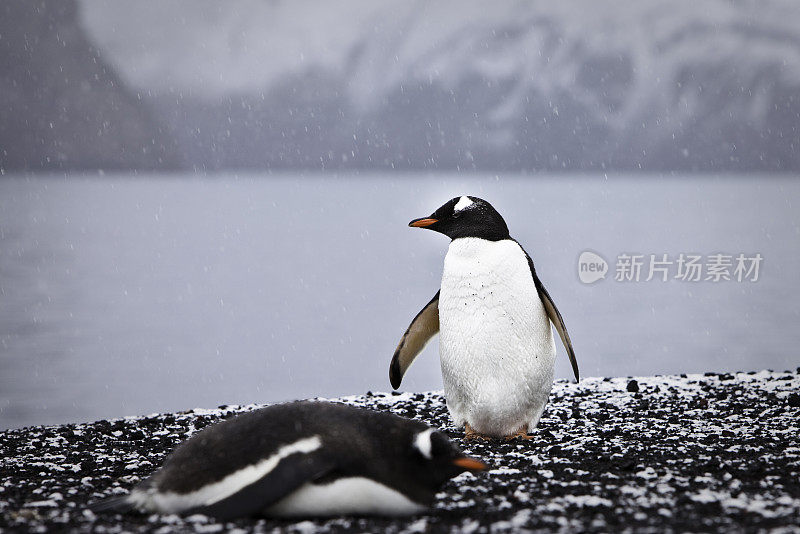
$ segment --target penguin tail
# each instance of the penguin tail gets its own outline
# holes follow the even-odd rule
[[[129,495],[122,495],[124,496],[111,497],[89,505],[89,509],[94,513],[106,513],[110,512],[119,513],[126,513],[133,510],[134,506],[129,497]]]

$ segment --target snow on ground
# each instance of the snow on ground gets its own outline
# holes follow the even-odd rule
[[[221,524],[204,516],[93,515],[85,505],[111,494],[123,493],[154,471],[170,450],[189,435],[218,420],[258,406],[232,406],[92,423],[10,430],[0,433],[0,529],[41,531],[58,528],[103,532],[139,531],[174,532],[270,531],[277,527],[294,532],[386,531],[391,532],[453,531],[518,531],[522,529],[615,530],[748,530],[759,528],[799,531],[800,514],[800,368],[795,372],[771,372],[618,378],[588,378],[577,384],[557,382],[541,423],[530,441],[463,443],[466,451],[489,462],[491,471],[477,476],[462,474],[443,489],[434,508],[428,514],[399,519],[341,517],[327,520],[278,521],[258,518]],[[462,432],[451,425],[440,392],[391,394],[370,392],[339,401],[425,420],[461,442]]]

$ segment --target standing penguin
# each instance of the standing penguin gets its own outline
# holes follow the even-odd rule
[[[441,289],[417,315],[403,336],[394,354],[390,367],[390,382],[397,389],[407,369],[432,336],[440,331],[440,358],[447,406],[456,425],[465,425],[466,438],[523,437],[536,426],[546,404],[552,386],[556,351],[550,321],[554,324],[568,353],[576,381],[579,377],[577,362],[563,319],[537,275],[532,260],[518,242],[511,238],[504,218],[487,202],[477,197],[461,196],[451,200],[436,210],[431,216],[410,221],[409,226],[425,228],[442,233],[452,239],[445,258]]]
[[[332,403],[304,401],[271,406],[237,416],[204,429],[180,445],[167,459],[162,467],[128,494],[96,503],[91,507],[94,512],[144,512],[190,514],[200,513],[224,520],[255,515],[286,517],[355,514],[402,515],[421,512],[431,503],[441,486],[449,479],[465,471],[481,471],[487,467],[481,462],[466,456],[446,436],[423,423],[391,414]]]

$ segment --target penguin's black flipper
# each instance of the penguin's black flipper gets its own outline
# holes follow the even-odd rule
[[[558,332],[569,357],[576,382],[579,380],[579,371],[576,358],[569,335],[562,317],[549,294],[537,276],[534,265],[531,258],[526,252],[526,254],[533,279],[541,300],[548,316]]]
[[[391,384],[394,389],[398,388],[407,369],[429,341],[439,330],[439,316],[438,307],[440,291],[429,302],[415,317],[401,339],[394,353],[390,366],[389,375]]]
[[[241,517],[262,515],[268,507],[298,489],[303,484],[317,480],[332,472],[335,466],[332,461],[325,459],[321,455],[305,454],[294,454],[281,460],[275,468],[262,478],[242,488],[225,498],[211,504],[197,507],[182,513],[189,515],[195,513],[211,516],[223,521]]]

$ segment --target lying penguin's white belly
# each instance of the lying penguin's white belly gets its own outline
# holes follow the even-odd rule
[[[495,436],[507,436],[526,426],[528,431],[535,426],[547,401],[553,380],[555,347],[550,324],[537,290],[524,252],[516,242],[511,240],[491,241],[475,238],[458,238],[451,243],[445,258],[439,305],[441,366],[447,405],[456,425],[467,423],[478,433]]]

